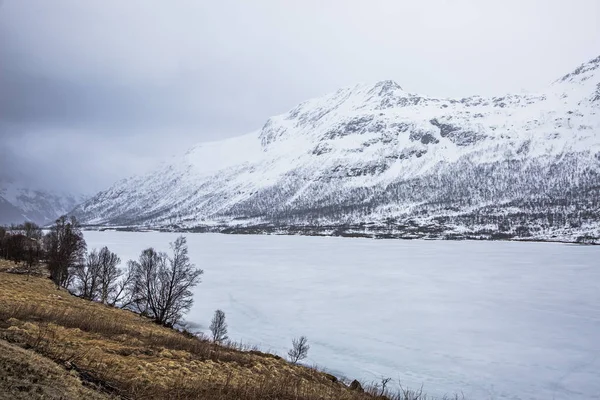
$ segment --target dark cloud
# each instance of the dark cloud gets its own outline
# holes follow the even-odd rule
[[[286,111],[300,102],[347,85],[393,78],[407,90],[431,95],[459,97],[476,93],[490,95],[539,88],[600,52],[600,3],[596,0],[577,0],[567,3],[561,0],[513,0],[492,3],[470,0],[407,2],[386,1],[368,2],[358,0],[285,2],[279,0],[210,2],[186,0],[171,2],[147,0],[6,0],[0,3],[0,175],[10,175],[44,187],[87,192],[101,189],[118,179],[144,170],[199,141],[229,137],[259,128],[269,116]]]

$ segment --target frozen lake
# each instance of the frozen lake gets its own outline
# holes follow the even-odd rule
[[[325,367],[333,373],[365,381],[377,381],[384,375],[411,387],[423,386],[429,394],[440,395],[462,391],[468,399],[600,399],[600,246],[582,246],[546,243],[375,240],[361,239],[285,236],[252,236],[208,234],[187,234],[191,260],[205,271],[202,283],[196,288],[195,304],[187,318],[206,330],[215,309],[223,309],[227,316],[230,337],[284,355],[294,336],[307,335],[311,346],[307,363]],[[137,258],[143,248],[152,247],[166,252],[178,233],[84,232],[89,248],[107,246],[125,261]]]

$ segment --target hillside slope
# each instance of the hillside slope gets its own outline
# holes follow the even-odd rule
[[[184,156],[172,160],[148,175],[125,179],[78,207],[73,213],[87,224],[199,230],[300,232],[323,234],[368,234],[407,237],[461,237],[553,239],[574,241],[583,236],[600,238],[600,56],[576,68],[536,95],[510,95],[488,98],[475,96],[459,99],[439,99],[406,92],[397,83],[385,80],[374,85],[359,85],[304,102],[283,115],[270,118],[260,130],[240,137],[193,146]]]
[[[348,385],[332,375],[301,365],[291,364],[279,356],[233,343],[218,345],[203,339],[162,326],[135,313],[79,298],[62,289],[58,291],[41,266],[32,277],[9,272],[20,269],[13,264],[0,258],[0,351],[0,400],[4,391],[17,393],[14,398],[70,400],[81,399],[185,399],[252,400],[264,399],[297,400],[341,400],[396,399],[395,394],[388,397],[373,396],[369,391],[381,393],[381,389],[365,387],[365,391],[351,390]],[[412,392],[409,397],[413,400],[426,399]],[[51,387],[48,382],[50,378],[55,379]]]
[[[85,387],[79,379],[46,357],[41,356],[30,350],[26,350],[0,339],[0,400],[30,400],[34,399],[55,400],[76,400],[80,399],[93,400],[116,400],[113,396]]]

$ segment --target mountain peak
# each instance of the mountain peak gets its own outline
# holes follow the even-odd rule
[[[590,78],[594,74],[593,71],[600,69],[600,56],[599,56],[587,62],[582,64],[573,71],[565,75],[557,81],[561,82],[565,82],[582,81]]]
[[[384,95],[393,93],[397,90],[403,90],[401,86],[399,84],[392,80],[384,80],[376,83],[373,87],[370,92],[376,93],[380,95]]]

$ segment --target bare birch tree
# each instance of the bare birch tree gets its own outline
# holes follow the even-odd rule
[[[302,337],[292,339],[293,348],[288,351],[288,355],[290,360],[293,364],[297,364],[301,360],[305,359],[310,348],[307,338],[304,336],[300,336]]]
[[[111,252],[107,247],[103,247],[98,254],[99,262],[99,280],[98,278],[99,286],[99,300],[104,304],[109,304],[110,300],[117,288],[117,284],[122,272],[117,267],[121,260],[116,254]]]
[[[77,293],[83,298],[89,300],[96,300],[98,289],[99,265],[99,258],[97,250],[93,249],[92,251],[87,253],[86,255],[84,264],[76,269],[75,273]]]
[[[215,313],[211,322],[210,329],[212,334],[212,338],[214,342],[220,343],[228,339],[227,332],[228,332],[225,314],[222,310],[218,309]]]
[[[144,250],[140,256],[139,262],[132,264],[134,271],[132,295],[132,304],[139,312],[153,318],[158,323],[171,326],[177,323],[193,304],[193,294],[191,289],[200,283],[200,277],[203,273],[202,269],[197,269],[189,260],[186,237],[181,236],[171,243],[172,256],[168,257],[165,253],[159,253],[151,248]]]
[[[51,278],[57,287],[68,287],[71,281],[75,268],[81,265],[85,256],[86,244],[78,222],[73,216],[69,220],[65,215],[56,220],[55,224],[50,228],[50,232],[44,237],[47,256],[48,266],[51,274]]]

